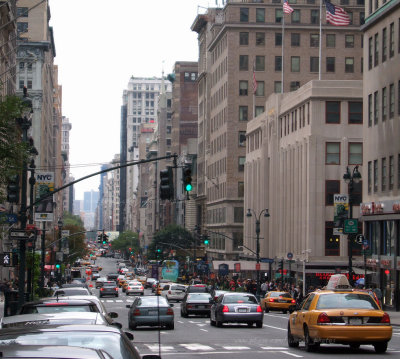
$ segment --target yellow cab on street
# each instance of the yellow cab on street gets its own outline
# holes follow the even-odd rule
[[[325,289],[312,292],[307,295],[299,308],[289,316],[287,338],[289,347],[298,347],[300,341],[304,341],[306,351],[310,352],[318,349],[321,344],[339,344],[348,345],[353,349],[357,349],[362,345],[373,345],[376,353],[384,353],[392,336],[392,328],[389,315],[382,310],[374,298],[367,292],[355,289],[350,286],[346,276],[337,273],[331,277]]]
[[[280,291],[271,291],[266,293],[264,298],[261,299],[261,306],[267,314],[271,310],[277,311],[281,311],[284,313],[290,312],[290,313],[294,311],[296,306],[296,302],[288,292]]]

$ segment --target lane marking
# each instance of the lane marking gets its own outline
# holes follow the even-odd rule
[[[223,346],[224,349],[229,350],[250,350],[250,348],[249,347],[241,346]]]
[[[287,328],[281,328],[268,325],[264,324],[263,327],[267,327],[269,328],[276,329],[284,331],[287,331]]]
[[[178,344],[180,345],[187,349],[194,351],[199,351],[197,350],[204,351],[210,351],[210,350],[214,351],[215,349],[209,346],[200,344],[192,343],[190,344]]]
[[[208,332],[208,330],[204,329],[200,329],[201,331]]]
[[[157,352],[159,351],[159,347],[158,345],[146,344],[147,347],[151,350],[155,352]],[[169,351],[174,350],[174,348],[173,346],[161,345],[161,351]]]
[[[287,347],[261,347],[261,349],[266,350],[280,350],[278,351],[283,350],[287,350]]]
[[[282,351],[282,353],[292,356],[300,358],[304,357],[303,356],[292,353],[286,351]]]

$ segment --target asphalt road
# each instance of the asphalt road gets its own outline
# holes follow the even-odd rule
[[[382,354],[376,354],[372,346],[362,346],[357,350],[352,350],[348,346],[338,345],[321,345],[319,351],[314,353],[307,353],[302,343],[299,348],[288,348],[286,339],[288,315],[278,312],[265,313],[263,328],[259,329],[254,326],[250,328],[244,325],[225,324],[223,328],[211,327],[208,318],[199,316],[191,316],[187,318],[180,318],[180,303],[173,302],[175,317],[175,330],[170,330],[147,327],[140,327],[133,331],[128,330],[127,310],[126,305],[133,301],[133,296],[127,296],[120,290],[118,298],[110,297],[103,297],[102,300],[108,310],[117,312],[119,316],[116,320],[122,324],[124,331],[129,331],[134,334],[134,343],[141,354],[158,354],[160,350],[162,358],[174,357],[191,358],[212,358],[219,359],[248,358],[261,359],[269,358],[277,359],[294,357],[295,358],[336,358],[340,355],[346,355],[346,358],[359,358],[365,355],[369,358],[377,357],[381,358]],[[385,356],[395,358],[400,358],[400,327],[395,327],[392,339],[389,343],[388,351]],[[117,270],[117,259],[101,258],[95,262],[103,267],[102,276]],[[152,295],[151,290],[147,289],[144,295]],[[98,289],[93,289],[94,294],[98,295]]]

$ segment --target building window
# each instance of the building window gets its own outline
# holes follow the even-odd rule
[[[248,121],[248,106],[239,106],[239,121]]]
[[[291,81],[290,84],[290,91],[295,91],[300,88],[300,82],[298,81]]]
[[[392,23],[390,24],[389,33],[389,56],[390,58],[394,56],[394,23]]]
[[[374,92],[374,124],[376,124],[378,123],[379,113],[379,102],[378,91]]]
[[[368,194],[371,194],[372,190],[372,163],[370,160],[368,163],[368,184],[367,182],[368,190]]]
[[[244,197],[244,182],[238,182],[238,197],[240,198]]]
[[[310,47],[319,47],[319,34],[310,34]]]
[[[249,22],[249,8],[240,8],[240,22]]]
[[[245,147],[246,141],[246,131],[239,131],[239,147]]]
[[[373,180],[374,192],[377,192],[378,190],[378,160],[374,160],[373,165]]]
[[[334,223],[332,222],[325,222],[325,256],[339,256],[340,254],[340,236],[338,235],[334,235],[333,233],[334,227]]]
[[[387,30],[385,26],[382,31],[382,62],[386,61],[387,57]]]
[[[300,10],[298,9],[294,9],[294,10],[291,14],[291,23],[300,23]]]
[[[360,21],[360,25],[363,25],[365,22],[365,12],[360,12],[359,15]]]
[[[327,142],[326,145],[326,155],[325,164],[330,165],[339,165],[340,163],[340,143],[336,142]]]
[[[275,56],[275,71],[282,71],[282,57],[280,56]]]
[[[25,85],[24,80],[21,80],[20,78],[19,83],[19,89],[23,89]]]
[[[369,39],[368,46],[369,44],[368,51],[368,67],[370,71],[372,68],[373,52],[372,46],[373,44],[373,40],[371,36]]]
[[[265,94],[265,89],[264,91],[265,86],[264,85],[264,81],[258,81],[257,84],[257,89],[255,93],[256,96],[264,96]]]
[[[243,156],[242,156],[238,158],[238,170],[239,172],[243,172],[244,170],[245,161],[245,157]]]
[[[275,46],[282,46],[282,33],[275,33]]]
[[[282,9],[275,9],[275,23],[282,23],[283,11]]]
[[[281,93],[282,91],[282,85],[281,81],[275,81],[274,84],[274,93]]]
[[[248,94],[248,81],[241,80],[240,82],[239,80],[239,95],[242,96],[247,96]]]
[[[239,70],[246,71],[248,71],[248,55],[239,55]]]
[[[242,45],[248,45],[249,43],[249,33],[247,32],[240,32],[239,37],[239,44]]]
[[[256,56],[255,59],[255,70],[258,71],[264,71],[265,69],[265,56]]]
[[[348,120],[349,124],[362,124],[363,122],[363,103],[361,102],[349,102],[348,105],[348,112],[349,110],[348,116]]]
[[[326,37],[326,47],[331,48],[335,48],[336,39],[335,34],[327,34]]]
[[[354,48],[354,35],[345,35],[345,47],[348,48]]]
[[[326,123],[332,124],[336,124],[340,123],[340,101],[326,101]]]
[[[338,180],[326,180],[325,183],[325,204],[326,206],[330,206],[334,205],[334,195],[336,194],[340,194],[340,181]]]
[[[300,46],[300,34],[298,33],[291,33],[291,45],[292,47],[296,47]]]
[[[311,24],[319,24],[319,10],[314,10],[316,9],[312,10],[311,11],[311,19],[310,17]]]
[[[349,143],[348,163],[350,165],[362,165],[362,156],[363,158],[362,149],[362,143]]]
[[[394,156],[389,156],[389,190],[392,190],[394,187]]]
[[[395,107],[395,97],[394,84],[390,84],[389,89],[389,117],[392,118],[394,117]]]
[[[371,127],[372,125],[373,112],[372,99],[372,94],[369,94],[368,97],[368,127]]]
[[[294,72],[300,72],[300,57],[298,56],[292,56],[291,59],[291,71]]]
[[[256,32],[256,46],[265,46],[265,33],[263,32]]]
[[[256,22],[259,23],[264,23],[265,21],[265,8],[257,8],[256,11]]]
[[[264,106],[256,106],[255,109],[255,117],[259,116],[261,114],[265,111]]]
[[[333,72],[334,74],[335,70],[335,57],[327,57],[326,60],[326,71],[329,72]]]
[[[319,70],[319,57],[310,57],[310,72],[318,72]]]
[[[387,163],[386,165],[386,157],[383,157],[381,163],[381,190],[383,191],[387,190],[386,189],[387,173],[386,172],[387,168],[386,170]]]
[[[244,211],[243,207],[234,207],[234,223],[243,223],[244,217]]]
[[[29,11],[28,7],[17,7],[17,18],[22,17],[28,17],[29,13]]]
[[[166,139],[166,144],[167,146],[171,146],[171,139]]]
[[[387,88],[385,87],[383,88],[382,89],[382,97],[381,101],[382,113],[382,121],[385,121],[387,116]]]
[[[353,183],[352,202],[353,206],[358,206],[361,204],[362,200],[362,181],[361,181],[357,183]]]
[[[28,32],[28,22],[17,22],[17,30],[18,34]]]
[[[378,32],[374,37],[374,66],[377,66],[379,63],[379,41]]]
[[[345,60],[345,72],[348,73],[354,73],[354,58],[352,57],[346,57]]]

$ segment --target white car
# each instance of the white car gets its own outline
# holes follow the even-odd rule
[[[135,281],[128,281],[127,286],[125,292],[127,296],[128,296],[132,294],[138,294],[143,296],[144,294],[144,288],[142,283],[134,280]]]
[[[172,283],[168,283],[163,286],[161,293],[161,296],[165,297],[168,301],[174,300],[177,301],[182,301],[186,293],[186,286],[181,284]]]

